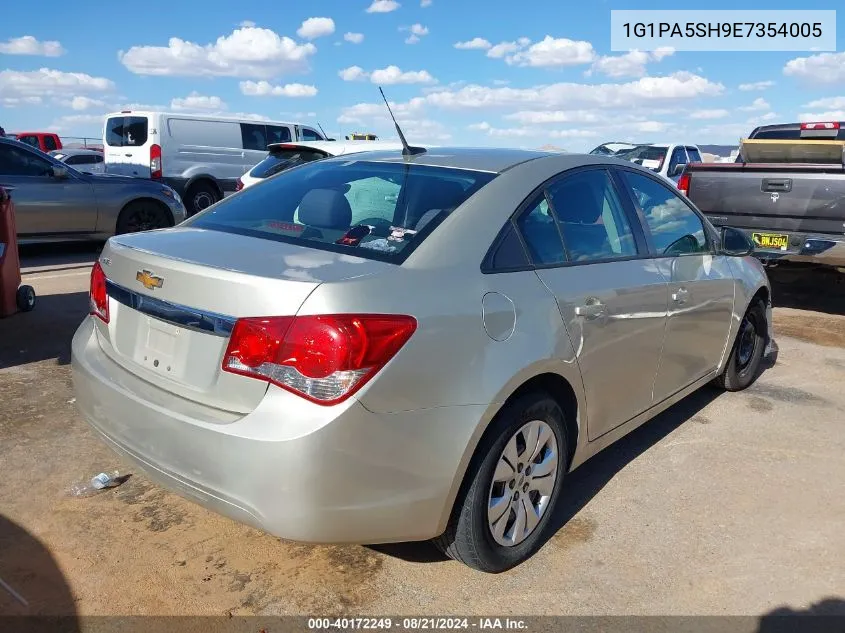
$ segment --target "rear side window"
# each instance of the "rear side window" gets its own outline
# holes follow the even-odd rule
[[[400,264],[420,242],[428,238],[440,222],[496,175],[491,173],[396,163],[376,163],[345,158],[316,161],[284,171],[260,186],[248,188],[188,220],[190,226],[280,241]]]
[[[114,147],[131,147],[142,146],[147,142],[148,136],[148,122],[146,117],[139,117],[128,116],[124,117],[112,117],[107,120],[105,131],[105,141],[107,145]]]
[[[265,127],[263,124],[241,124],[242,139],[243,149],[265,151],[268,145]]]
[[[701,155],[698,149],[690,147],[687,148],[687,153],[689,157],[689,161],[698,163],[703,162]]]
[[[262,161],[251,170],[250,175],[256,178],[266,178],[297,165],[307,162],[318,160],[326,156],[321,152],[305,150],[282,150],[272,152]]]
[[[565,245],[571,261],[580,262],[615,259],[637,255],[637,249],[631,226],[609,174],[603,170],[589,170],[566,177],[548,187],[548,193],[559,222]]]
[[[44,136],[44,146],[47,151],[52,151],[58,149],[58,147],[54,137],[50,136]]]
[[[557,227],[546,197],[543,195],[518,217],[517,224],[528,249],[532,262],[536,265],[552,265],[564,262],[566,257]]]
[[[268,145],[274,143],[284,143],[292,141],[290,129],[285,126],[276,126],[269,125],[265,126],[266,134],[266,140]],[[266,144],[262,149],[266,149]]]

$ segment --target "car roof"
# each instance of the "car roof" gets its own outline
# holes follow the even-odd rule
[[[357,159],[376,162],[395,163],[402,163],[499,173],[526,161],[547,157],[561,157],[559,152],[514,149],[510,148],[494,148],[438,147],[422,153],[405,157],[400,150],[386,151],[371,151]],[[343,160],[343,155],[334,160]]]
[[[103,156],[102,152],[96,150],[84,148],[62,148],[64,149],[52,150],[50,153],[54,155],[58,153],[68,156],[79,155],[96,155]]]

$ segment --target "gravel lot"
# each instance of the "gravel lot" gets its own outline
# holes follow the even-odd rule
[[[82,248],[28,250],[24,259],[27,280],[39,294],[36,311],[0,321],[0,576],[30,603],[25,607],[0,588],[0,613],[109,615],[114,614],[498,614],[763,614],[781,607],[804,609],[829,598],[832,610],[845,614],[845,432],[845,283],[832,276],[774,274],[779,357],[752,389],[738,395],[702,390],[594,458],[571,476],[557,520],[561,527],[537,556],[519,568],[497,576],[482,575],[441,557],[427,544],[369,547],[308,546],[282,541],[210,513],[153,485],[138,471],[121,487],[85,500],[68,495],[69,486],[101,471],[127,467],[88,429],[74,408],[69,363],[69,338],[87,310],[87,283],[93,252]]]

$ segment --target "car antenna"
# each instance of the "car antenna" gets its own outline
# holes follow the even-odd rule
[[[324,139],[329,140],[329,138],[325,131],[319,122],[317,122],[317,125],[323,135]]]
[[[409,156],[421,154],[426,152],[425,148],[409,146],[401,129],[393,114],[388,102],[381,87],[379,87],[379,90],[395,126],[396,131],[403,146],[402,154],[405,156]]]

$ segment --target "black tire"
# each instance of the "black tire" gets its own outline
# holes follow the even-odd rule
[[[32,286],[27,285],[23,285],[18,288],[16,295],[16,303],[20,312],[28,312],[34,309],[36,302],[36,295]]]
[[[185,202],[187,213],[189,217],[204,210],[221,199],[220,194],[213,184],[207,181],[200,181],[191,185],[187,191]]]
[[[740,391],[750,386],[759,376],[763,357],[768,341],[768,326],[766,316],[766,307],[763,301],[758,300],[750,305],[741,323],[724,371],[715,381],[718,386],[728,391]]]
[[[116,234],[123,234],[165,228],[173,225],[172,216],[163,204],[153,200],[137,200],[126,205],[119,215],[116,226]]]
[[[444,554],[477,570],[490,573],[499,573],[515,567],[529,558],[542,546],[562,488],[563,479],[568,467],[568,445],[563,411],[557,403],[545,393],[532,393],[518,398],[499,413],[479,446],[467,472],[444,534],[434,539],[434,543]],[[543,421],[552,429],[557,445],[556,479],[545,510],[535,528],[521,543],[510,547],[496,543],[488,522],[488,508],[495,469],[505,448],[511,439],[526,423],[535,420]]]

